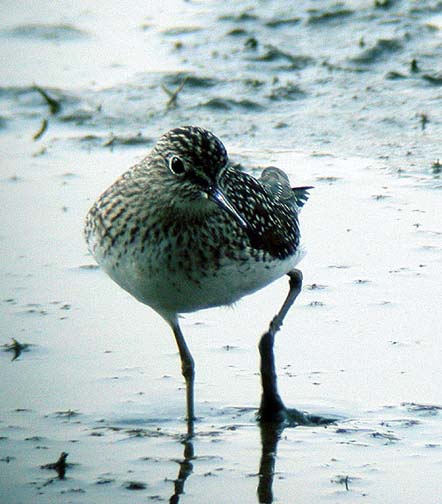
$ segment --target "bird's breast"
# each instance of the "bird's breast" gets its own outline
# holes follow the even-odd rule
[[[109,255],[101,261],[103,268],[118,284],[142,302],[150,306],[160,313],[179,313],[190,312],[209,307],[232,304],[244,296],[256,291],[290,271],[300,259],[301,255],[300,249],[283,259],[275,258],[262,250],[252,247],[246,236],[239,231],[226,236],[226,231],[219,226],[201,225],[185,229],[182,223],[176,223],[166,228],[160,224],[140,228],[136,237],[132,233],[130,247],[123,247],[125,252],[117,256]]]

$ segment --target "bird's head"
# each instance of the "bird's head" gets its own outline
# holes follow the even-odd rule
[[[186,126],[170,130],[159,139],[152,152],[155,167],[162,179],[163,183],[174,206],[184,212],[194,213],[203,212],[209,213],[214,211],[217,206],[231,215],[242,228],[247,229],[248,223],[234,207],[221,189],[223,176],[229,164],[227,152],[222,142],[212,133],[202,128],[193,126]]]

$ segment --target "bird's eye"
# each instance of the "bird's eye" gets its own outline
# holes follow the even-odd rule
[[[180,158],[176,156],[172,156],[169,161],[169,168],[173,174],[178,175],[183,175],[185,171],[185,167],[183,162]]]

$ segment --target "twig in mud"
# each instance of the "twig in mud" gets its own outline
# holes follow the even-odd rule
[[[413,58],[410,64],[410,70],[415,73],[419,71],[419,68],[417,60]]]
[[[180,92],[181,92],[185,85],[189,77],[185,77],[181,83],[175,91],[173,91],[169,89],[163,84],[161,84],[162,89],[164,90],[169,97],[169,99],[166,105],[166,108],[169,109],[177,106],[177,99]]]
[[[442,173],[442,164],[438,158],[432,165],[432,170],[433,174],[438,174]]]
[[[12,343],[8,345],[8,344],[3,345],[5,351],[10,351],[14,352],[14,357],[13,355],[12,361],[16,360],[19,357],[23,351],[27,350],[30,345],[25,343],[21,343],[17,340],[14,338],[12,338]]]
[[[351,479],[348,475],[342,476],[344,475],[339,475],[337,476],[331,480],[331,482],[343,485],[345,485],[346,491],[349,491],[349,484],[351,480]]]
[[[374,5],[375,8],[383,8],[385,9],[391,7],[391,0],[375,0]]]
[[[57,473],[59,479],[64,479],[65,477],[66,470],[68,466],[67,462],[66,464],[66,459],[68,455],[69,454],[65,452],[61,452],[59,459],[54,463],[51,463],[40,466],[42,470],[43,469],[55,470]]]
[[[44,98],[49,107],[50,112],[51,116],[56,114],[60,111],[61,107],[61,102],[51,97],[45,90],[40,87],[36,85],[34,85],[34,89]]]
[[[46,132],[48,125],[48,121],[46,118],[42,120],[42,123],[39,129],[33,136],[33,140],[35,141],[42,137],[45,132]]]
[[[429,119],[427,115],[424,113],[422,113],[418,115],[420,119],[421,129],[422,131],[426,129],[426,126],[428,122],[429,124]]]

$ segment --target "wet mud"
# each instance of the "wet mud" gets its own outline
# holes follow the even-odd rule
[[[220,503],[361,502],[433,504],[442,491],[441,299],[442,251],[440,142],[442,127],[438,106],[441,96],[442,18],[440,1],[352,1],[340,2],[201,3],[168,1],[158,6],[134,1],[129,11],[112,2],[45,3],[25,10],[8,0],[0,25],[0,43],[4,57],[0,79],[0,286],[0,501],[5,504],[142,502]],[[276,339],[276,356],[281,392],[287,406],[337,418],[333,425],[290,428],[256,423],[260,384],[257,342],[289,290],[285,278],[233,306],[187,315],[181,323],[196,362],[196,437],[185,439],[184,390],[174,341],[168,327],[154,312],[132,299],[104,276],[87,253],[82,234],[83,218],[94,198],[128,167],[142,158],[162,132],[181,124],[196,124],[212,130],[223,140],[232,159],[258,176],[263,166],[275,165],[285,169],[294,185],[315,186],[300,218],[307,255],[301,264],[305,286]]]

